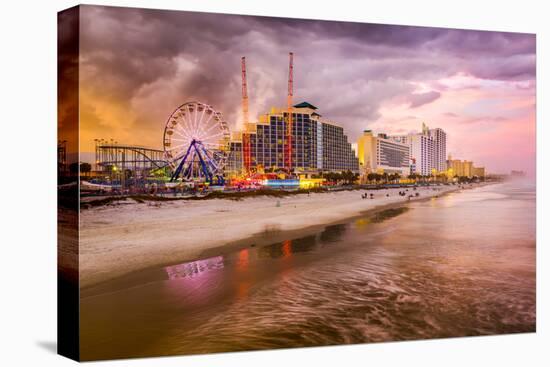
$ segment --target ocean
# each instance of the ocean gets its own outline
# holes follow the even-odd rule
[[[323,227],[308,236],[276,241],[267,246],[254,243],[254,239],[240,249],[191,262],[177,264],[132,275],[132,281],[102,286],[102,290],[81,298],[81,350],[83,359],[120,358],[362,343],[531,332],[536,329],[536,257],[535,184],[527,181],[508,181],[404,205],[405,209],[391,215],[374,217],[370,215]]]

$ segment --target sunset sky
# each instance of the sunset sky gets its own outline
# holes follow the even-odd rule
[[[513,169],[521,169],[535,175],[535,124],[536,60],[535,35],[526,34],[320,21],[88,6],[81,7],[80,39],[80,109],[81,151],[93,152],[93,138],[114,139],[122,143],[161,148],[164,123],[174,109],[185,102],[196,100],[209,104],[222,113],[232,129],[237,129],[240,120],[240,57],[246,55],[251,117],[268,110],[270,106],[285,106],[289,51],[294,52],[294,102],[308,101],[319,108],[319,113],[344,127],[351,142],[355,142],[362,130],[369,128],[377,132],[401,134],[420,130],[422,122],[444,129],[448,135],[448,152],[455,158],[473,160],[476,165],[485,166],[489,172],[506,173]]]

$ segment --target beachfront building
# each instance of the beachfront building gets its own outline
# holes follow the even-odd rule
[[[511,170],[510,175],[512,177],[523,177],[525,176],[525,172],[521,170]]]
[[[229,144],[229,150],[227,162],[224,171],[229,178],[238,176],[241,172],[243,167],[242,144],[242,133],[238,132],[231,134],[231,138]]]
[[[432,138],[433,142],[433,150],[434,168],[439,172],[443,172],[447,169],[446,161],[447,157],[446,146],[446,133],[440,128],[436,128],[434,129],[428,129],[427,134]]]
[[[464,174],[463,161],[458,159],[453,159],[451,155],[449,155],[447,162],[447,174],[449,177],[460,176],[464,176]]]
[[[409,145],[409,153],[411,161],[411,173],[426,176],[435,174],[446,171],[447,167],[446,156],[446,147],[447,137],[445,131],[439,128],[431,129],[423,122],[421,132],[404,135],[390,136],[391,140]]]
[[[434,142],[430,136],[422,134],[417,134],[410,136],[410,143],[409,141],[410,153],[415,161],[415,171],[411,173],[413,173],[425,176],[431,175],[435,169],[435,165]]]
[[[473,175],[473,162],[471,161],[464,161],[463,164],[463,176],[470,177],[474,176]]]
[[[355,172],[359,172],[359,167],[358,160],[346,136],[342,127],[333,122],[323,121],[320,123],[321,131],[320,129],[322,145],[321,144],[322,161],[319,161],[318,168],[324,171],[334,171],[336,172],[349,170]]]
[[[485,177],[485,168],[483,167],[474,167],[476,166],[472,167],[472,175],[474,176],[481,177],[479,178]]]
[[[398,142],[388,138],[387,134],[378,134],[376,137],[371,130],[364,130],[357,143],[357,151],[359,162],[360,172],[363,176],[372,173],[388,174],[397,173],[403,176],[407,176],[410,172],[410,163],[409,144]]]
[[[315,107],[307,102],[303,102],[293,106],[292,121],[292,170],[297,173],[328,171],[340,172],[349,170],[355,172],[359,171],[358,160],[342,127],[335,123],[323,119]],[[257,171],[275,171],[285,168],[285,160],[286,131],[289,116],[287,108],[272,108],[269,113],[261,115],[256,123],[250,124],[245,131],[241,133],[240,144],[238,138],[230,147],[228,172],[242,171],[244,166],[243,139],[250,139],[250,169]]]
[[[447,176],[451,178],[456,176],[461,177],[467,177],[471,178],[473,176],[484,177],[485,173],[483,168],[474,169],[473,162],[471,161],[456,159],[452,159],[450,154],[447,163]],[[480,176],[479,173],[483,174]]]

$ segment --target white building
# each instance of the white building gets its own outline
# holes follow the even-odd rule
[[[446,133],[440,128],[433,129],[429,129],[428,132],[429,136],[433,139],[434,143],[434,158],[435,162],[434,167],[438,172],[442,172],[446,171],[447,167],[446,158],[447,160],[446,141]]]
[[[446,134],[441,128],[431,129],[423,123],[422,128],[422,132],[413,134],[398,136],[391,136],[392,140],[408,145],[410,150],[410,159],[411,173],[427,176],[435,172],[443,172],[447,169],[446,156]]]
[[[433,139],[429,135],[419,134],[411,135],[409,140],[410,154],[414,161],[415,171],[413,173],[426,176],[431,175],[432,171],[435,167],[435,150],[434,148],[435,144]]]

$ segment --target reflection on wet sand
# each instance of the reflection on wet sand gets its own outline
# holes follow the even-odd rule
[[[535,213],[534,186],[519,187],[500,185],[410,204],[411,210],[381,214],[378,221],[370,217],[358,218],[345,223],[328,226],[314,234],[261,246],[252,243],[232,253],[163,268],[164,277],[155,276],[125,288],[121,286],[83,299],[81,321],[84,358],[106,358],[197,353],[370,342],[535,331]]]
[[[219,269],[223,268],[224,265],[223,260],[223,256],[219,256],[210,258],[171,266],[164,267],[166,272],[169,280],[172,280],[185,277],[191,277],[200,275],[205,272],[212,270]]]

